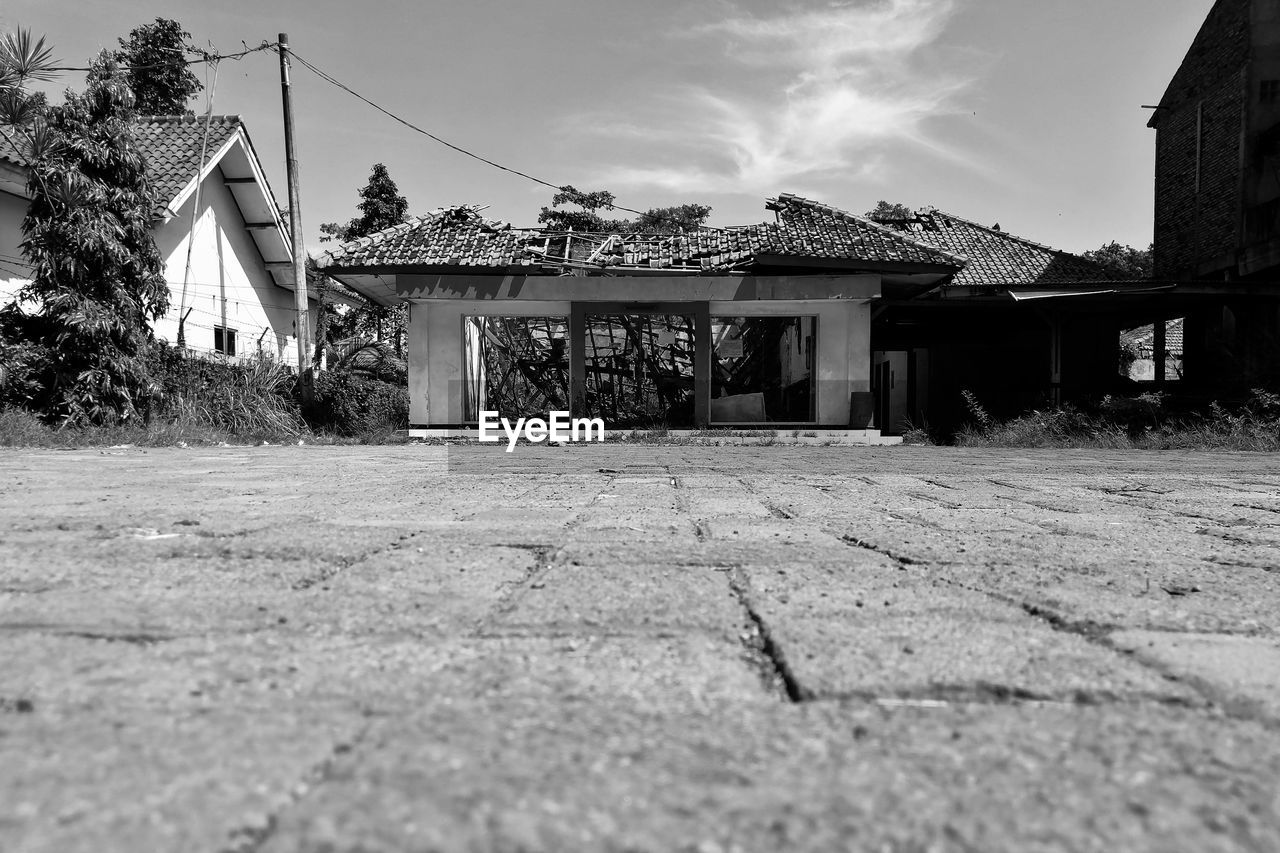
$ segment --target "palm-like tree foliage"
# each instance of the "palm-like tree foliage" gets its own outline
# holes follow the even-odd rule
[[[167,310],[169,291],[150,228],[156,201],[132,133],[133,93],[115,63],[104,53],[93,64],[88,88],[82,93],[67,92],[63,106],[41,106],[39,117],[17,131],[28,143],[31,203],[23,223],[23,250],[34,276],[21,295],[40,307],[37,315],[9,318],[19,334],[48,353],[39,372],[40,395],[32,402],[54,420],[69,423],[108,423],[136,417],[158,391],[148,372],[144,359],[152,338],[150,324]]]

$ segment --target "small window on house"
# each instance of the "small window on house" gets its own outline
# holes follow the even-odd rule
[[[1275,103],[1280,101],[1280,80],[1276,79],[1260,81],[1259,100],[1263,103]]]
[[[219,326],[214,326],[214,347],[217,352],[229,356],[235,356],[236,352],[237,334],[236,330]]]

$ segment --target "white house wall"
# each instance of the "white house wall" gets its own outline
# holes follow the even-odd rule
[[[15,300],[17,292],[31,279],[29,268],[23,259],[20,244],[23,239],[21,227],[28,205],[28,200],[5,192],[0,192],[0,308]]]
[[[292,292],[274,284],[230,191],[215,169],[202,186],[199,212],[192,238],[191,272],[187,286],[186,308],[190,309],[184,328],[186,347],[198,352],[215,353],[214,326],[224,326],[237,331],[236,355],[242,357],[263,354],[297,366],[296,327]],[[176,344],[188,245],[187,237],[195,195],[191,196],[173,218],[156,228],[155,239],[165,263],[165,275],[170,286],[170,311],[154,325],[157,337]],[[314,311],[310,322],[314,332]]]

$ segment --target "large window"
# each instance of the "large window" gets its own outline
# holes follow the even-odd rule
[[[569,409],[568,320],[563,316],[517,317],[473,316],[464,319],[464,408],[466,421],[478,421],[480,410],[498,411],[504,417],[515,418]]]
[[[694,321],[692,316],[679,314],[587,314],[585,325],[584,374],[585,411],[589,417],[601,417],[609,428],[687,428],[694,424]]]
[[[711,321],[712,338],[711,423],[809,423],[815,419],[815,387],[814,378],[816,317],[713,317]]]

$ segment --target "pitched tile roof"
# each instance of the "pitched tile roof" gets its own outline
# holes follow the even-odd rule
[[[200,165],[205,121],[204,116],[140,116],[135,126],[135,139],[138,148],[146,160],[151,179],[160,199],[158,211],[163,211],[193,180]],[[205,160],[212,158],[243,124],[239,116],[212,116]],[[0,136],[0,160],[25,167],[25,161],[4,138]]]
[[[200,167],[205,123],[205,116],[145,116],[139,118],[135,131],[137,146],[145,158],[162,205],[168,205],[191,183]],[[206,161],[219,151],[241,126],[240,116],[212,116],[209,125],[209,136],[205,153]]]
[[[513,228],[510,224],[484,218],[472,207],[454,207],[437,211],[333,249],[320,258],[320,266],[335,269],[349,268],[427,266],[478,268],[514,268],[647,269],[692,272],[713,272],[746,267],[769,255],[771,264],[785,264],[786,259],[819,259],[846,262],[849,269],[918,265],[943,271],[958,268],[961,262],[953,256],[866,220],[821,222],[809,219],[725,228],[704,228],[676,235],[614,235]]]
[[[885,225],[921,241],[965,258],[967,262],[962,270],[949,282],[949,286],[998,286],[1055,285],[1086,282],[1102,282],[1114,279],[1102,266],[1077,255],[1062,251],[934,209],[923,209],[906,218],[886,218],[879,220]]]
[[[1015,287],[1110,281],[1114,278],[1102,266],[1077,255],[1062,251],[931,208],[925,208],[906,217],[877,217],[875,221],[885,228],[942,251],[962,262],[964,267],[946,285],[953,287]],[[792,221],[808,218],[821,222],[863,219],[836,208],[796,196],[780,196],[775,207],[783,219]]]

